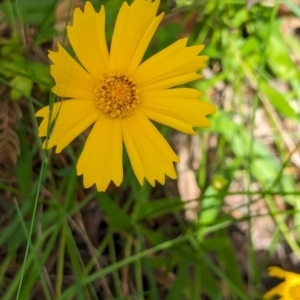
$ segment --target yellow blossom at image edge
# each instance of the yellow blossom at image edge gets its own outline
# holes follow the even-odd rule
[[[296,300],[300,299],[300,274],[299,274],[292,272],[286,271],[278,267],[274,266],[273,266],[268,269],[269,276],[276,277],[284,279],[284,281],[280,283],[276,286],[266,293],[264,295],[263,299],[270,300],[270,299],[274,299],[274,297],[279,296],[281,300]]]
[[[104,191],[112,180],[118,187],[123,179],[122,153],[124,144],[137,180],[142,185],[145,177],[153,185],[157,181],[164,185],[166,175],[173,179],[177,176],[173,165],[180,160],[170,146],[150,120],[169,126],[188,134],[195,134],[193,127],[210,127],[206,116],[216,111],[214,106],[199,100],[200,92],[192,88],[174,87],[202,78],[197,72],[205,67],[207,57],[198,55],[204,46],[198,45],[186,47],[187,38],[181,39],[143,62],[143,56],[164,14],[156,15],[160,1],[134,0],[130,6],[124,1],[118,14],[109,51],[107,46],[105,34],[105,8],[102,6],[99,12],[95,12],[91,2],[87,1],[83,12],[78,8],[74,10],[73,25],[67,27],[68,38],[77,58],[72,58],[59,43],[57,52],[50,51],[49,57],[52,62],[51,73],[56,83],[52,92],[64,100],[54,104],[51,114],[51,122],[55,121],[46,148],[56,147],[56,153],[61,152],[70,142],[91,125],[94,124],[88,136],[77,164],[77,175],[83,175],[83,184],[87,188],[95,184],[99,191]],[[46,136],[49,125],[49,105],[36,112],[36,116],[43,118],[39,128],[39,136]]]

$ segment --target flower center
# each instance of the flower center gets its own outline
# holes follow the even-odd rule
[[[290,286],[289,291],[290,299],[295,300],[300,300],[300,285],[296,285],[291,287]]]
[[[103,113],[109,117],[113,118],[117,117],[121,118],[130,116],[139,103],[138,94],[135,83],[128,75],[120,73],[111,73],[102,78],[100,78],[97,83],[94,92],[96,96],[96,105]]]

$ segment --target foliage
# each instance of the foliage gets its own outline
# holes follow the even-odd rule
[[[294,27],[286,20],[297,20],[300,11],[289,1],[274,1],[269,6],[263,0],[253,5],[243,0],[176,0],[177,8],[170,9],[174,1],[162,1],[160,9],[167,11],[164,21],[151,45],[148,56],[168,45],[179,37],[188,36],[190,44],[206,44],[205,53],[210,59],[203,79],[192,84],[203,93],[202,99],[215,103],[219,111],[211,118],[212,128],[199,131],[200,150],[196,148],[201,163],[197,167],[189,166],[195,176],[202,194],[195,200],[201,206],[195,220],[184,219],[188,203],[182,201],[176,182],[169,181],[167,185],[152,188],[146,184],[140,189],[125,155],[125,180],[120,188],[110,186],[106,193],[97,193],[94,188],[83,190],[81,179],[76,177],[75,165],[85,139],[84,134],[60,155],[53,155],[51,151],[42,151],[34,112],[54,98],[50,91],[53,84],[49,71],[47,52],[52,47],[57,19],[55,11],[63,1],[14,0],[0,3],[5,19],[0,19],[0,46],[0,170],[10,170],[0,179],[0,255],[1,259],[0,280],[1,299],[173,299],[259,299],[269,286],[264,278],[270,261],[295,267],[290,261],[291,255],[278,256],[278,249],[287,249],[298,265],[300,257],[299,238],[300,206],[299,181],[299,107],[300,90],[298,22]],[[122,1],[106,0],[107,20],[107,35],[111,36],[117,9]],[[266,222],[271,226],[269,235],[263,239],[260,234],[269,230],[259,224]],[[174,135],[169,129],[159,127],[162,133],[172,139]],[[72,12],[72,1],[67,1],[67,19]],[[94,1],[95,7],[99,7],[99,1]]]

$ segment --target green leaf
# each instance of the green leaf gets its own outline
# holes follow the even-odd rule
[[[202,225],[214,224],[218,216],[222,206],[223,206],[224,196],[228,190],[231,183],[234,177],[236,171],[240,167],[241,160],[235,157],[230,164],[224,166],[222,170],[216,174],[209,187],[205,191],[204,195],[201,198],[201,211],[198,218],[197,223],[199,227],[198,236],[201,239],[203,236],[203,231],[201,230],[206,227]],[[220,185],[218,184],[216,188],[216,180],[220,180],[222,177],[222,184],[221,189],[219,189]]]
[[[178,268],[176,274],[176,278],[173,283],[171,287],[167,296],[166,300],[174,300],[178,299],[179,300],[184,299],[183,294],[183,287],[186,287],[189,279],[188,276],[186,276],[188,272],[188,266],[184,263],[182,263],[178,265]]]
[[[52,78],[50,74],[50,71],[49,66],[47,66],[43,64],[38,62],[33,62],[35,63],[30,64],[29,71],[30,74],[31,72],[34,76],[40,80],[37,82],[39,87],[41,91],[45,92],[50,90],[52,83]],[[41,83],[42,81],[43,83],[43,84]]]
[[[154,200],[149,202],[145,202],[141,204],[141,208],[139,211],[138,219],[140,220],[145,219],[151,219],[159,217],[159,216],[174,212],[183,210],[184,209],[184,205],[183,201],[180,200],[182,199],[161,199],[157,200]]]
[[[46,19],[51,12],[52,16],[52,19],[54,19],[54,13],[51,9],[58,0],[49,0],[45,1],[35,0],[27,0],[22,2],[21,8],[18,2],[14,1],[7,1],[0,5],[0,9],[4,12],[4,15],[9,22],[13,22],[14,18],[13,16],[18,16],[18,12],[21,11],[21,17],[25,20],[27,24],[40,25]]]
[[[267,58],[268,64],[271,69],[276,76],[277,77],[286,80],[291,80],[292,78],[296,78],[300,79],[300,73],[294,62],[291,59],[288,47],[282,36],[280,32],[276,30],[272,34],[268,41],[266,50],[267,54]],[[281,24],[277,24],[278,27]]]
[[[18,134],[20,142],[20,153],[16,167],[16,173],[19,185],[23,195],[28,196],[29,196],[32,188],[32,182],[33,178],[32,165],[31,153],[27,136],[26,135],[25,128],[21,125],[18,131]]]
[[[114,231],[124,230],[125,231],[130,231],[133,227],[133,223],[129,216],[125,214],[123,210],[120,209],[120,208],[107,194],[103,193],[98,193],[98,199],[109,220],[109,224],[110,228]]]
[[[279,160],[271,153],[269,149],[259,142],[251,137],[251,136],[246,130],[246,129],[239,125],[234,123],[229,115],[217,113],[211,118],[212,123],[211,130],[221,133],[225,138],[228,144],[230,144],[232,152],[238,157],[246,162],[249,162],[249,166],[251,173],[254,177],[261,185],[264,190],[272,189],[272,192],[289,192],[297,190],[293,177],[283,173],[281,174],[283,167]],[[296,205],[298,197],[292,195],[288,195],[284,197],[288,203],[292,205]],[[280,174],[280,178],[278,178],[278,174]]]
[[[11,83],[12,88],[10,92],[10,96],[12,100],[17,100],[19,99],[23,96],[28,96],[32,93],[31,92],[33,86],[33,82],[31,79],[20,76],[17,76],[13,78],[10,83]]]
[[[269,100],[276,110],[286,117],[294,119],[298,119],[298,115],[297,114],[292,108],[284,96],[278,91],[265,82],[262,82],[260,86],[261,90],[265,93]]]

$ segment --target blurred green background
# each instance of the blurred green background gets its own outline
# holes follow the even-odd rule
[[[204,299],[221,300],[262,299],[262,295],[273,285],[266,272],[269,265],[279,265],[289,270],[300,271],[300,249],[299,245],[300,203],[299,183],[300,179],[299,124],[300,100],[300,1],[284,0],[249,1],[241,0],[163,0],[158,11],[165,11],[165,16],[146,54],[149,57],[182,37],[189,37],[189,45],[206,44],[203,53],[211,58],[203,72],[204,78],[191,84],[203,93],[202,99],[217,106],[217,113],[210,117],[211,128],[197,130],[197,136],[189,137],[162,126],[158,127],[182,159],[181,166],[177,166],[178,180],[168,180],[165,186],[138,185],[128,161],[124,161],[125,179],[119,189],[111,185],[106,193],[98,193],[95,188],[83,189],[82,179],[76,176],[76,161],[82,149],[85,136],[80,136],[60,154],[42,152],[35,112],[55,99],[50,90],[54,83],[49,72],[48,50],[55,49],[58,40],[71,51],[65,34],[65,26],[72,17],[75,6],[84,6],[84,1],[72,0],[8,0],[0,2],[0,261],[0,296],[2,300],[21,299]],[[105,4],[108,44],[112,35],[115,19],[122,0],[93,0],[95,9]]]

